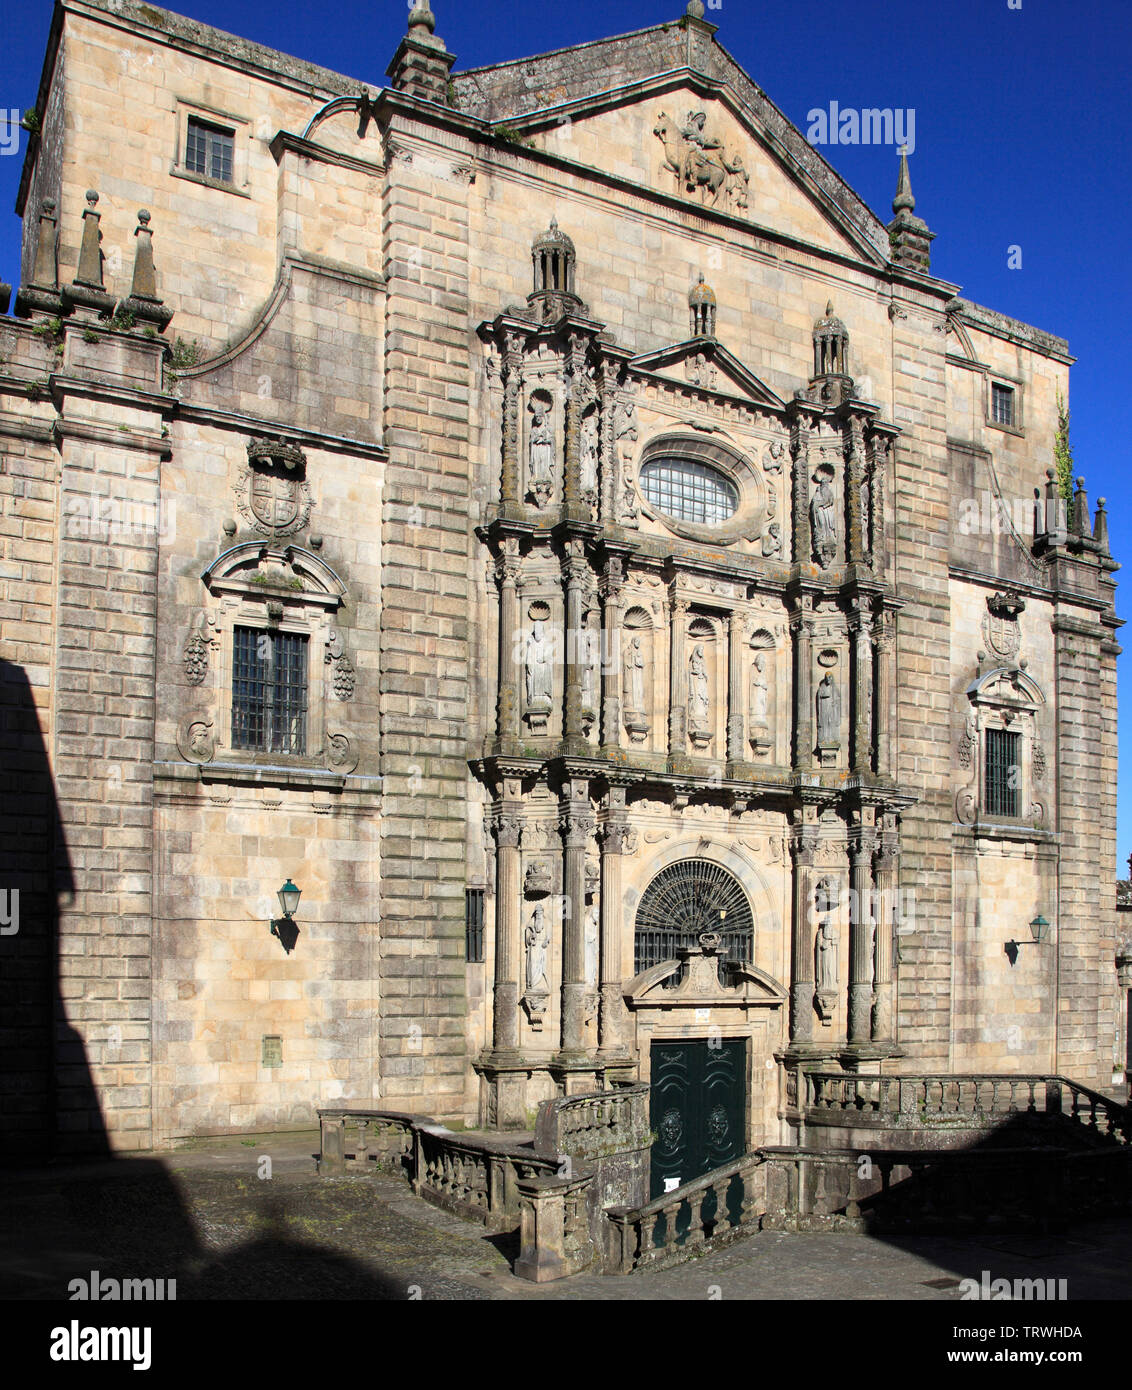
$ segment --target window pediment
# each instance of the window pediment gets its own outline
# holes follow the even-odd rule
[[[202,579],[212,594],[236,594],[246,597],[257,595],[267,598],[291,597],[305,604],[336,610],[345,597],[346,587],[333,569],[317,555],[300,547],[259,542],[244,542],[223,552],[202,574]]]

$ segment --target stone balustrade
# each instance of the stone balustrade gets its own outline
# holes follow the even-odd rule
[[[582,1160],[595,1159],[632,1149],[648,1146],[648,1084],[632,1084],[601,1092],[544,1102],[540,1107],[536,1124],[535,1149],[540,1154],[559,1154]]]
[[[1015,1116],[1064,1117],[1112,1142],[1129,1143],[1129,1108],[1060,1076],[952,1074],[901,1076],[868,1075],[839,1072],[802,1071],[802,1111],[807,1124],[897,1129],[996,1128]]]
[[[413,1125],[432,1122],[429,1117],[393,1111],[337,1109],[319,1109],[321,1138],[319,1168],[320,1173],[334,1176],[346,1172],[348,1164],[353,1163],[357,1172],[376,1171],[403,1171],[405,1157],[413,1152]]]
[[[763,1154],[756,1151],[636,1208],[613,1207],[605,1210],[605,1256],[607,1273],[627,1273],[693,1258],[708,1248],[717,1249],[757,1226],[765,1208],[765,1179]]]

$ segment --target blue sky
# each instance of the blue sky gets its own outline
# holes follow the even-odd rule
[[[960,285],[965,296],[1066,338],[1078,360],[1071,377],[1072,443],[1091,498],[1107,497],[1114,555],[1132,558],[1132,520],[1123,505],[1130,458],[1121,391],[1127,379],[1130,308],[1129,160],[1127,63],[1121,60],[1129,15],[1127,0],[960,0],[917,6],[902,0],[726,0],[706,13],[724,45],[803,132],[810,109],[829,105],[915,109],[917,139],[911,169],[918,210],[934,230],[933,271]],[[172,9],[379,86],[408,13],[401,0],[340,0],[333,6],[258,0],[180,0]],[[574,0],[568,5],[434,0],[437,29],[463,69],[679,18],[681,0]],[[0,20],[0,110],[24,109],[34,103],[51,13],[49,0],[6,0]],[[889,218],[897,163],[889,147],[839,145],[823,153],[882,219]],[[1132,739],[1124,729],[1117,861],[1123,874],[1132,843]],[[0,215],[0,280],[18,279],[18,219]],[[21,159],[0,157],[0,207],[14,208]],[[1132,654],[1121,659],[1121,703],[1132,709]],[[1007,269],[1008,246],[1022,247],[1022,268]],[[1129,608],[1118,590],[1118,611]]]

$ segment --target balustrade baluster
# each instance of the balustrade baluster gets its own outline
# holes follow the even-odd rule
[[[691,1247],[702,1245],[705,1241],[703,1215],[703,1206],[706,1200],[708,1189],[703,1189],[688,1196],[687,1200],[690,1216],[689,1227],[685,1237],[685,1247]]]
[[[727,1195],[733,1178],[729,1176],[719,1180],[711,1186],[716,1196],[716,1211],[713,1228],[713,1236],[722,1235],[732,1228],[727,1207]]]

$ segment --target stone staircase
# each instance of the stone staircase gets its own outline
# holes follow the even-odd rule
[[[1061,1229],[1072,1218],[1129,1211],[1132,1199],[1132,1117],[1128,1107],[1061,1076],[936,1075],[887,1077],[816,1071],[799,1073],[785,1116],[806,1138],[806,1144],[762,1147],[653,1200],[648,1200],[648,1085],[637,1084],[541,1104],[533,1134],[458,1134],[425,1117],[373,1110],[322,1110],[321,1173],[403,1170],[419,1196],[497,1231],[519,1229],[521,1246],[514,1273],[541,1283],[593,1269],[621,1275],[690,1259],[758,1230],[899,1232]]]

